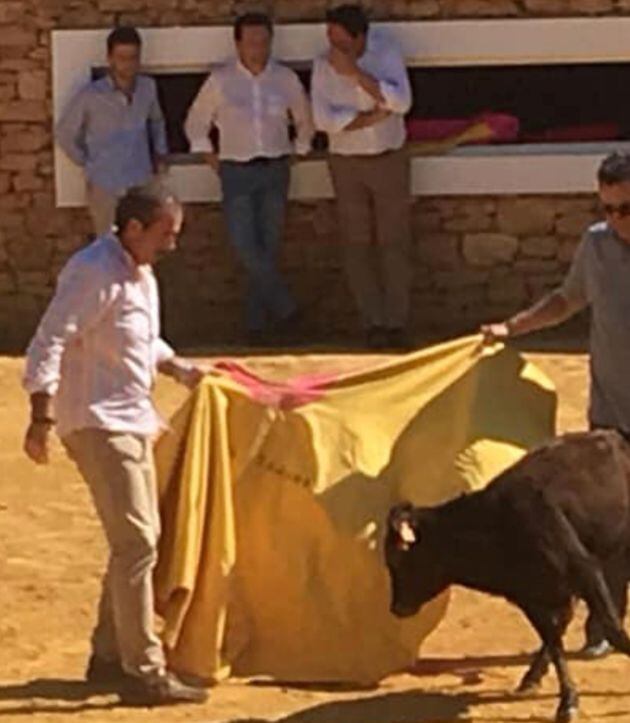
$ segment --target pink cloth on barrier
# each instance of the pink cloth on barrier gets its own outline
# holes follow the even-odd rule
[[[474,124],[482,122],[487,124],[494,134],[490,142],[505,142],[516,140],[519,134],[519,122],[518,118],[509,114],[485,112],[470,118],[412,118],[407,120],[407,132],[409,140],[414,141],[446,140],[461,133]],[[469,141],[472,143],[485,141]]]

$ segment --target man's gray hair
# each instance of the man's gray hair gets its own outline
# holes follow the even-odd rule
[[[168,206],[179,207],[181,203],[172,192],[162,188],[133,187],[128,190],[124,196],[119,199],[115,215],[115,224],[119,233],[123,233],[131,220],[136,220],[145,228],[155,221],[162,209]]]

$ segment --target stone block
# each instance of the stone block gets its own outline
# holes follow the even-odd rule
[[[423,236],[417,243],[415,254],[418,262],[432,269],[439,268],[451,268],[461,264],[461,257],[459,251],[459,240],[457,235],[444,233],[430,233]]]
[[[11,103],[0,104],[0,122],[25,122],[32,123],[49,121],[47,106],[45,102],[36,100],[19,100]]]
[[[29,171],[30,172],[19,173],[14,176],[13,181],[13,187],[17,192],[28,191],[38,191],[42,189],[44,185],[44,179],[34,173]]]
[[[614,0],[567,0],[572,11],[577,15],[598,15],[609,14],[613,12],[615,7]]]
[[[474,266],[492,266],[498,263],[508,263],[512,261],[517,253],[519,242],[515,236],[501,233],[479,233],[465,235],[463,241],[463,255],[467,262]]]
[[[586,213],[583,212],[559,217],[556,222],[556,230],[558,234],[565,235],[573,235],[580,236],[597,220],[597,216],[593,213]]]
[[[443,12],[447,17],[512,17],[520,15],[518,4],[513,0],[444,0],[442,4]]]
[[[6,49],[11,48],[26,49],[37,45],[38,36],[36,31],[16,24],[14,25],[0,26],[0,48]]]
[[[30,153],[38,151],[50,144],[51,140],[51,136],[48,130],[44,125],[40,126],[36,125],[17,125],[11,127],[0,136],[0,152],[5,153]]]
[[[3,153],[0,157],[0,170],[9,171],[34,171],[37,165],[37,158],[35,155],[29,154]]]
[[[500,231],[511,234],[528,235],[546,234],[552,232],[556,213],[555,206],[552,198],[537,197],[533,198],[511,198],[499,200],[497,211],[497,217],[498,227]]]
[[[24,100],[41,100],[45,99],[47,95],[48,79],[47,73],[43,71],[24,71],[18,74],[18,96]]]
[[[555,257],[558,250],[558,241],[556,237],[552,236],[535,236],[521,239],[519,249],[521,255],[525,257],[542,258],[542,259]]]
[[[4,0],[0,5],[0,25],[14,24],[18,24],[23,20],[25,8],[23,2],[18,2],[14,0]]]
[[[567,0],[523,0],[524,5],[527,12],[532,15],[555,16],[560,16],[569,14],[573,11]]]

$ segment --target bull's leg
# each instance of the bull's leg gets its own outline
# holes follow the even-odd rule
[[[544,644],[534,656],[529,668],[521,680],[517,688],[517,694],[527,693],[537,688],[540,683],[546,674],[549,668],[550,658],[547,646]]]
[[[523,677],[517,689],[517,693],[526,693],[532,691],[539,685],[546,674],[547,674],[550,662],[550,655],[547,647],[544,643],[539,651],[535,654],[529,668]],[[564,611],[555,617],[555,622],[558,633],[562,638],[573,616],[573,605],[568,605]]]
[[[579,704],[577,690],[570,676],[563,646],[561,638],[556,643],[550,646],[550,654],[558,677],[560,689],[560,702],[556,714],[556,723],[566,723],[573,720],[577,716]]]
[[[604,566],[604,575],[608,586],[621,623],[623,625],[627,610],[627,596],[628,574],[626,567],[626,555],[624,551],[624,555],[620,556],[613,560],[608,561]]]
[[[529,609],[525,611],[528,618],[540,636],[556,670],[560,689],[560,700],[556,715],[556,723],[567,723],[575,718],[578,712],[578,696],[576,688],[570,676],[563,647],[562,637],[571,617],[571,609],[568,604],[555,614],[543,609]]]

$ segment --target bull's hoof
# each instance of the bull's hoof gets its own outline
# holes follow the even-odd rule
[[[524,696],[536,692],[540,687],[542,681],[523,679],[519,684],[515,691],[515,696]]]
[[[577,720],[579,714],[579,710],[577,705],[572,705],[568,706],[561,706],[557,711],[555,719],[555,723],[571,723]]]

